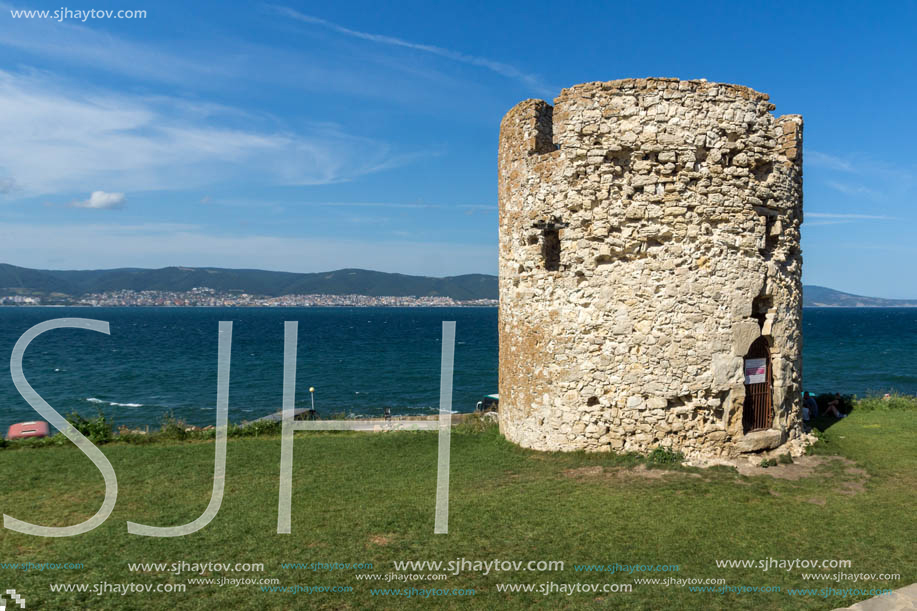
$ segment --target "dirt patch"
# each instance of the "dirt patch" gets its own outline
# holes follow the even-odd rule
[[[815,470],[820,466],[835,461],[839,461],[852,467],[855,463],[843,457],[803,456],[794,459],[793,464],[780,464],[766,468],[745,460],[738,461],[735,465],[741,475],[750,476],[766,475],[777,479],[796,480],[816,476]],[[865,476],[865,472],[858,468],[857,471],[861,471]]]
[[[700,478],[700,474],[656,469],[650,469],[643,464],[630,468],[619,467],[615,468],[606,468],[599,466],[582,467],[563,471],[565,477],[577,479],[596,478],[623,480],[660,480],[670,476],[683,476]]]
[[[860,493],[865,492],[864,480],[858,480],[856,481],[846,481],[841,483],[839,488],[836,489],[837,492],[844,495],[853,496]]]
[[[568,469],[562,472],[564,476],[570,478],[594,477],[603,474],[604,470],[603,466],[592,466],[590,467],[582,467],[574,469]]]
[[[769,476],[777,479],[792,480],[814,477],[825,477],[825,483],[833,486],[833,490],[841,495],[853,496],[866,491],[865,485],[869,478],[869,474],[866,470],[856,466],[854,462],[846,458],[837,456],[803,456],[794,459],[793,464],[781,464],[765,468],[746,460],[738,461],[736,466],[740,474],[747,476]],[[837,475],[825,476],[824,472],[817,472],[820,466],[832,464],[843,466],[843,475]],[[823,506],[826,500],[817,498],[806,501]]]
[[[639,465],[633,468],[623,468],[610,470],[609,476],[623,480],[636,479],[659,480],[671,475],[678,475],[674,472],[658,469],[649,469],[644,465]]]
[[[382,546],[387,545],[392,542],[392,537],[389,535],[373,535],[369,537],[369,542],[374,545]]]

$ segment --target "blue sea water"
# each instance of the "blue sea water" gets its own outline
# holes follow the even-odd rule
[[[299,321],[296,406],[310,406],[309,386],[315,387],[315,408],[325,414],[345,412],[378,417],[387,406],[396,414],[432,414],[438,410],[442,320],[456,320],[456,340],[453,409],[460,412],[471,411],[482,396],[497,391],[497,308],[0,308],[0,353],[5,363],[20,335],[37,323],[55,318],[78,317],[109,321],[111,335],[73,329],[55,330],[36,337],[24,355],[24,372],[32,387],[61,414],[75,411],[88,416],[101,409],[118,424],[156,426],[167,411],[191,424],[206,425],[215,421],[218,321],[233,320],[230,395],[230,421],[241,422],[276,412],[281,408],[284,321]],[[917,309],[837,309],[805,309],[804,314],[804,378],[807,391],[864,394],[894,391],[917,395]],[[0,429],[38,416],[17,393],[7,367],[0,375]]]

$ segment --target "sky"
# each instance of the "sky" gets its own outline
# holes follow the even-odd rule
[[[312,272],[352,267],[434,276],[497,272],[497,146],[500,118],[524,98],[554,99],[563,87],[590,81],[659,76],[743,84],[770,94],[779,114],[804,115],[804,282],[871,296],[917,299],[917,209],[917,114],[912,110],[917,93],[917,3],[541,2],[253,3],[122,0],[76,5],[0,0],[0,262],[42,269],[94,269],[124,267],[207,266]],[[120,19],[78,13],[88,9],[146,11],[146,16]],[[62,18],[13,17],[14,10],[64,10]]]

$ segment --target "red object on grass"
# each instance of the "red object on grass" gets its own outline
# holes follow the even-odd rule
[[[45,437],[49,435],[49,426],[47,422],[43,421],[33,421],[10,425],[7,438],[10,440],[37,437]]]

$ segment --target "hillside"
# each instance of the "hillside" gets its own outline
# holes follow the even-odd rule
[[[128,289],[132,290],[185,291],[197,287],[206,287],[222,292],[235,292],[269,296],[309,294],[385,296],[450,297],[457,300],[497,299],[497,276],[472,274],[440,278],[416,276],[357,269],[347,269],[318,273],[299,273],[236,269],[171,267],[159,269],[143,269],[127,268],[107,270],[67,271],[34,270],[0,263],[0,292],[33,295],[65,294],[76,297],[87,294]]]
[[[272,297],[300,294],[350,295],[407,297],[450,297],[457,300],[498,299],[497,276],[482,274],[471,274],[440,278],[390,273],[359,269],[345,269],[316,273],[301,273],[240,269],[174,267],[156,269],[125,268],[106,270],[37,270],[0,263],[0,293],[47,296],[53,294],[77,297],[88,294],[123,290],[186,291],[196,287],[207,287],[220,292],[243,293]],[[805,285],[803,289],[803,306],[811,307],[917,307],[917,300],[896,300],[855,295],[816,285]]]
[[[826,307],[830,306],[837,307],[917,307],[917,300],[900,300],[869,297],[845,293],[828,288],[814,285],[805,285],[803,289],[803,305],[807,307]]]

